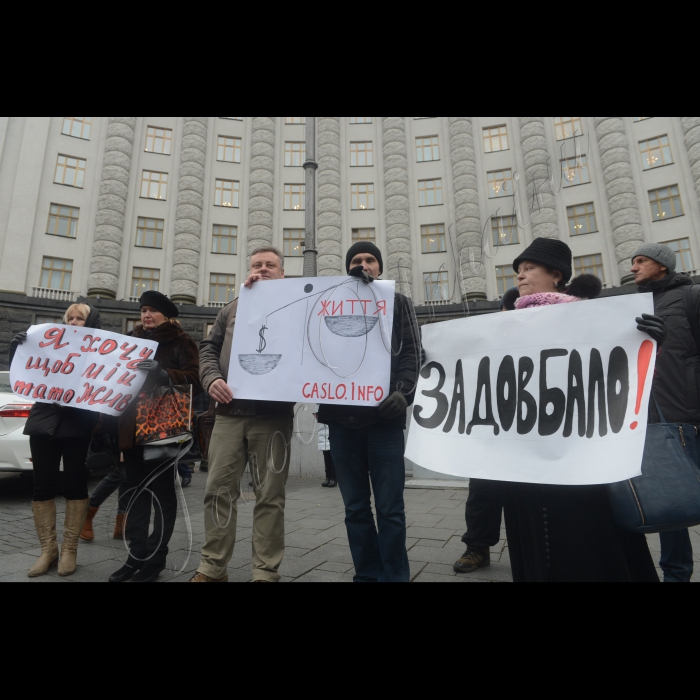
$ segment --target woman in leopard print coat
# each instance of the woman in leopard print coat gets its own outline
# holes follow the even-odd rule
[[[173,533],[177,514],[177,499],[175,487],[175,475],[171,469],[157,477],[137,499],[133,499],[143,482],[148,483],[149,474],[144,461],[144,448],[135,445],[136,420],[136,405],[118,419],[119,445],[123,455],[130,501],[127,517],[126,536],[130,543],[130,556],[125,566],[110,578],[112,583],[135,582],[155,582],[165,569],[169,543]],[[141,299],[141,324],[133,331],[133,336],[158,342],[159,346],[154,358],[141,364],[141,368],[150,371],[143,392],[150,392],[159,386],[174,385],[192,385],[194,397],[201,392],[199,373],[199,352],[196,344],[182,329],[176,319],[179,314],[178,307],[159,292],[146,292]],[[155,510],[154,532],[149,536],[152,509]]]

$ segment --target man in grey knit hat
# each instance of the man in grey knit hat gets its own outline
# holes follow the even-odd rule
[[[677,273],[677,255],[670,247],[660,244],[645,244],[638,249],[633,259],[632,271],[640,293],[654,293],[655,314],[665,320],[666,334],[663,349],[658,355],[653,394],[666,422],[691,424],[700,428],[700,350],[693,334],[690,313],[700,322],[700,285],[694,285],[692,279],[684,273]],[[667,582],[690,582],[694,572],[693,548],[688,530],[661,534],[662,557],[661,564]],[[650,410],[650,423],[662,422],[653,404]],[[700,456],[700,438],[694,437],[698,442],[697,451]],[[692,310],[688,314],[686,301]]]

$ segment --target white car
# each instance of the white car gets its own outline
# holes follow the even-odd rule
[[[0,473],[5,472],[25,473],[33,471],[29,441],[29,437],[22,434],[34,402],[17,397],[12,393],[9,372],[0,372]]]

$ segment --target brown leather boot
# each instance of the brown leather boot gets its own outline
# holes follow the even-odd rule
[[[87,518],[80,537],[81,540],[87,542],[93,542],[95,537],[93,527],[93,520],[100,508],[95,508],[91,507],[88,511]]]
[[[113,537],[114,540],[125,540],[126,514],[118,514],[117,517]]]
[[[89,501],[85,500],[82,501],[66,501],[65,527],[64,538],[61,550],[61,557],[59,562],[58,575],[61,577],[67,577],[73,575],[77,570],[77,555],[79,539],[86,519]]]
[[[52,566],[56,565],[59,556],[56,531],[56,511],[55,500],[44,502],[34,502],[32,505],[36,530],[41,544],[42,554],[40,558],[28,573],[28,578],[37,578],[46,575]]]

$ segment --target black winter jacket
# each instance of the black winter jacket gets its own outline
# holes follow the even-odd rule
[[[694,283],[686,274],[674,273],[660,280],[638,288],[641,293],[653,293],[656,314],[665,319],[668,333],[667,338],[659,352],[653,389],[653,395],[660,407],[666,421],[674,423],[684,423],[700,426],[700,353],[692,333],[685,303],[686,289]],[[693,310],[700,320],[700,284],[692,289]],[[653,403],[650,408],[650,423],[661,422]]]
[[[76,439],[89,440],[99,421],[99,414],[72,407],[61,406],[54,404],[36,403],[33,407],[24,429],[24,434],[33,437],[47,437],[51,439]],[[102,329],[99,311],[93,308],[85,324],[85,328],[97,330]],[[17,344],[13,342],[10,348],[10,365],[17,350]]]
[[[408,402],[409,406],[413,404],[423,355],[420,331],[418,327],[412,302],[404,295],[396,294],[395,298],[393,331],[391,349],[392,353],[391,366],[390,394],[399,391],[403,393]],[[406,415],[389,422],[382,419],[377,408],[321,404],[319,412],[319,423],[327,424],[337,422],[351,428],[358,429],[377,424],[406,429]]]

